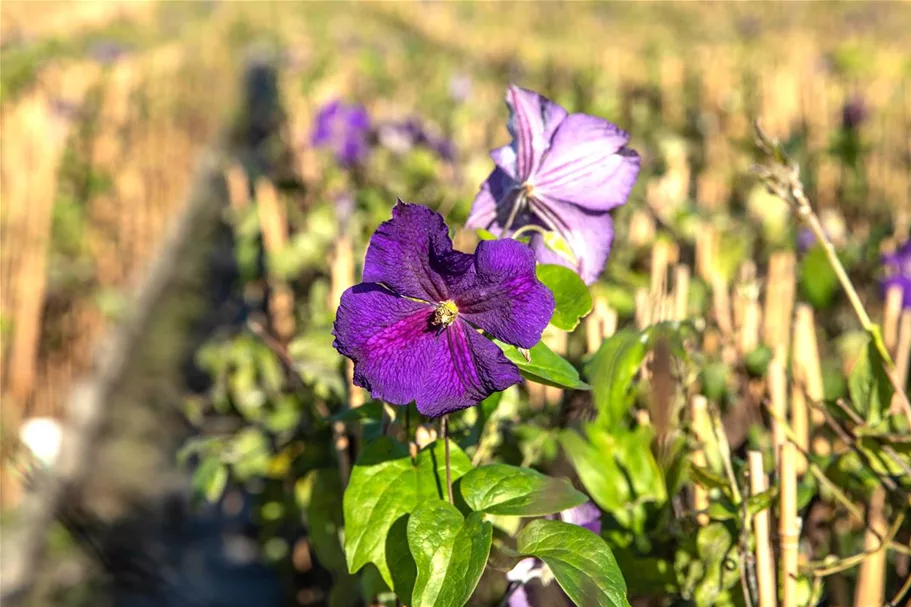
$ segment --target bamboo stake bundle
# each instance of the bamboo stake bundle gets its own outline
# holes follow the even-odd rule
[[[699,277],[705,281],[710,283],[715,273],[717,248],[718,246],[718,236],[714,226],[708,223],[704,223],[698,233],[696,241],[696,271]]]
[[[635,294],[635,319],[636,327],[640,329],[644,329],[652,323],[652,318],[651,301],[648,290],[644,288],[639,288]]]
[[[816,403],[821,403],[824,399],[824,391],[820,359],[816,335],[814,312],[809,304],[802,303],[797,305],[795,317],[793,362],[795,381],[811,400]],[[813,406],[810,419],[813,425],[811,430],[825,423],[824,414]]]
[[[643,210],[639,209],[634,212],[630,220],[629,235],[630,244],[634,247],[642,247],[650,245],[655,240],[656,234],[655,220],[650,214]]]
[[[673,293],[674,319],[680,321],[685,320],[688,316],[689,289],[690,281],[690,267],[679,263],[675,268]]]
[[[778,252],[771,255],[766,286],[766,293],[763,317],[763,340],[766,346],[774,350],[779,347],[788,347],[796,287],[795,269],[796,263],[794,254],[790,252]]]
[[[586,339],[587,351],[592,354],[596,352],[600,347],[603,341],[615,333],[618,320],[616,311],[611,308],[603,297],[596,296],[594,299],[592,312],[585,321]]]
[[[663,296],[666,291],[667,285],[667,272],[670,254],[670,244],[662,240],[658,240],[652,248],[651,253],[650,282],[650,294],[652,297]]]
[[[781,447],[786,440],[786,433],[782,425],[783,421],[787,419],[787,379],[783,352],[778,350],[769,364],[767,371],[767,389],[770,401],[770,409],[773,414],[771,422],[773,447],[777,460]]]
[[[50,110],[50,99],[39,93],[26,99],[19,108],[18,119],[26,144],[25,149],[20,149],[20,155],[25,161],[21,171],[17,172],[8,197],[4,195],[4,201],[12,207],[21,209],[25,213],[18,244],[20,255],[16,270],[15,298],[10,307],[15,329],[9,345],[8,372],[5,389],[10,397],[21,402],[33,391],[46,287],[47,268],[54,200],[56,195],[56,174],[70,126]]]
[[[887,291],[885,301],[883,327],[883,337],[886,347],[894,357],[900,352],[896,348],[898,341],[898,337],[899,319],[901,315],[903,296],[903,290],[901,286],[896,284],[891,286]]]
[[[700,446],[691,454],[693,464],[703,468],[707,466],[707,460],[704,448],[707,440],[706,429],[711,427],[708,411],[708,401],[703,395],[694,395],[690,401],[690,418],[692,426]],[[709,516],[704,512],[709,506],[709,498],[707,489],[698,484],[693,484],[692,509],[701,513],[697,515],[697,523],[703,526],[709,523]]]
[[[800,529],[800,524],[797,515],[797,462],[795,445],[789,442],[785,442],[780,446],[779,461],[779,479],[780,485],[779,508],[779,530],[782,601],[782,607],[797,607],[798,603],[797,577],[798,573],[798,553]]]
[[[882,546],[882,539],[887,533],[887,523],[884,512],[886,500],[886,491],[882,485],[877,485],[872,494],[867,515],[867,528],[864,541],[864,549],[871,553],[861,562],[855,594],[854,607],[880,607],[884,602],[884,596],[886,565],[886,551]]]
[[[277,193],[271,183],[265,179],[260,179],[255,186],[257,208],[262,232],[264,245],[267,255],[272,256],[279,254],[288,244],[288,225],[286,215]],[[287,283],[273,276],[269,281],[272,289],[269,304],[272,324],[278,338],[285,344],[293,335],[295,330],[294,307],[294,295]]]
[[[718,326],[721,331],[726,340],[731,337],[733,333],[733,321],[730,295],[727,284],[718,271],[713,272],[711,280],[714,315]]]
[[[775,566],[770,537],[770,519],[769,510],[765,509],[753,515],[753,527],[755,542],[755,553],[759,600],[759,607],[777,607],[777,586],[775,576]],[[763,469],[763,460],[762,453],[758,451],[749,451],[748,457],[751,491],[751,495],[756,496],[762,493],[768,489],[768,481]]]

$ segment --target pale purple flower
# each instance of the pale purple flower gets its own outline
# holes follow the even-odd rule
[[[451,140],[435,133],[426,126],[424,122],[417,117],[413,116],[401,121],[392,121],[381,123],[376,130],[379,143],[397,154],[403,154],[416,147],[423,147],[430,150],[446,161],[453,161],[456,156],[456,148]]]
[[[527,349],[537,344],[554,311],[553,294],[536,278],[534,254],[525,245],[511,240],[481,242],[473,255],[454,250],[443,217],[428,208],[398,201],[392,212],[392,219],[381,224],[371,238],[365,260],[362,282],[343,293],[334,327],[335,349],[354,361],[354,383],[369,390],[373,398],[404,406],[414,400],[420,413],[434,417],[475,405],[491,394],[522,381],[517,367],[505,357],[500,348],[476,329],[481,329],[503,342]]]
[[[882,287],[884,292],[893,286],[898,286],[902,289],[903,295],[903,309],[911,309],[911,240],[908,240],[893,252],[882,256],[882,260],[885,271],[885,275],[882,281]]]
[[[329,148],[335,155],[337,160],[342,166],[349,167],[362,163],[369,152],[370,116],[361,105],[347,105],[338,100],[334,100],[321,108],[316,117],[311,135],[311,144],[316,147]]]
[[[575,255],[574,263],[547,248],[541,233],[533,232],[530,243],[540,261],[571,266],[590,284],[598,279],[608,258],[614,233],[609,211],[625,203],[638,175],[640,160],[636,152],[626,148],[630,135],[604,119],[583,114],[569,114],[561,107],[537,93],[510,85],[505,99],[511,114],[508,128],[513,138],[512,143],[490,152],[496,166],[475,199],[467,223],[468,227],[483,228],[507,238],[523,226],[533,226],[558,233],[567,243]]]
[[[508,602],[509,607],[532,607],[524,586],[532,580],[541,576],[545,564],[535,557],[528,557],[518,562],[507,574],[507,579],[518,586],[513,589]],[[601,531],[601,513],[597,506],[591,502],[587,502],[559,513],[559,519],[565,522],[580,526],[599,535]],[[558,516],[551,516],[547,518],[554,519]]]
[[[471,96],[473,88],[473,82],[471,78],[468,74],[459,72],[452,75],[449,80],[449,93],[451,98],[458,103],[463,103]]]
[[[100,40],[93,43],[89,49],[89,53],[93,59],[104,65],[111,65],[117,62],[127,54],[130,50],[123,44],[113,40]]]

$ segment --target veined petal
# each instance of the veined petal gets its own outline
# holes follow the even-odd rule
[[[504,171],[496,167],[482,186],[474,201],[465,226],[470,229],[483,228],[498,236],[502,233],[503,224],[510,209],[506,208],[512,203],[507,198],[517,185]]]
[[[382,283],[398,294],[431,302],[441,302],[450,299],[446,277],[464,272],[471,266],[471,256],[453,250],[447,227],[442,217],[437,213],[426,207],[398,201],[392,211],[392,219],[381,224],[371,238],[366,255],[363,274],[363,282]]]
[[[518,368],[508,360],[499,348],[461,319],[457,319],[454,323],[441,332],[434,342],[439,345],[434,352],[434,357],[429,372],[425,374],[415,397],[417,408],[424,416],[437,417],[475,405],[494,392],[503,390],[521,381]]]
[[[354,383],[368,390],[374,398],[400,405],[408,404],[418,396],[419,388],[438,356],[439,342],[436,329],[430,323],[434,310],[432,306],[400,297],[377,284],[363,283],[347,289],[342,295],[333,332],[335,337],[334,346],[340,353],[354,360]]]
[[[534,252],[526,245],[517,241],[510,239],[479,242],[475,255],[475,265],[461,280],[452,285],[453,298],[459,309],[460,317],[481,328],[502,341],[519,347],[530,348],[537,344],[554,311],[555,304],[552,292],[536,278]]]
[[[572,114],[562,121],[553,136],[550,147],[542,159],[539,168],[532,178],[535,191],[552,198],[576,204],[589,210],[606,211],[625,203],[639,173],[640,160],[637,153],[624,147],[629,139],[629,134],[604,119],[582,114]]]
[[[533,234],[530,243],[539,262],[559,264],[572,268],[580,275],[586,284],[593,284],[602,273],[610,252],[614,234],[612,219],[607,212],[593,212],[572,204],[536,196],[532,201],[532,210],[551,228],[560,233],[570,246],[576,258],[575,266],[564,257],[548,249],[539,234]]]
[[[504,170],[518,181],[524,183],[534,173],[550,143],[550,139],[567,115],[563,108],[535,92],[512,85],[507,90],[506,102],[511,112],[508,129],[513,138],[513,148],[515,152],[515,171],[511,170],[501,165]]]

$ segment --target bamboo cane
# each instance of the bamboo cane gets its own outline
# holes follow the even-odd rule
[[[770,539],[770,531],[769,510],[767,509],[753,515],[753,526],[755,541],[756,572],[757,576],[759,599],[759,607],[777,607],[777,590],[775,576],[775,568]],[[763,462],[762,453],[758,451],[750,451],[748,455],[751,490],[751,495],[756,496],[768,489],[768,482],[763,469]]]
[[[780,556],[782,599],[782,607],[797,607],[797,590],[799,525],[797,514],[797,467],[796,450],[793,443],[786,442],[780,446],[779,465],[780,499],[779,528]]]

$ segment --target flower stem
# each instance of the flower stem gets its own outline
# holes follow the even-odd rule
[[[756,123],[755,128],[758,147],[770,157],[772,164],[768,166],[759,166],[754,169],[771,193],[782,199],[792,207],[800,220],[808,226],[822,248],[862,327],[870,336],[876,349],[882,360],[884,371],[898,397],[899,401],[910,424],[911,424],[911,402],[893,371],[895,367],[883,340],[879,327],[873,323],[823,227],[808,198],[799,177],[799,167],[788,160],[778,141],[771,138]]]
[[[451,474],[450,457],[450,451],[448,431],[448,415],[442,417],[441,422],[441,432],[444,443],[445,461],[446,480],[449,504],[453,505],[454,503]]]

